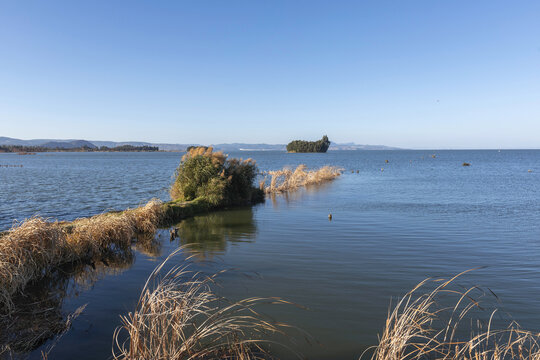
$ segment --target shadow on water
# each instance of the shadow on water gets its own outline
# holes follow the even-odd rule
[[[73,313],[66,312],[63,308],[64,300],[71,297],[76,297],[83,291],[91,289],[97,281],[108,275],[116,275],[130,268],[134,260],[133,251],[108,253],[100,258],[82,263],[67,264],[54,270],[42,278],[29,284],[25,289],[24,293],[18,294],[14,299],[15,310],[8,315],[0,313],[0,359],[24,358],[31,352],[43,346],[49,342],[48,346],[43,348],[44,353],[50,350],[56,340],[68,330],[74,317],[78,315],[85,305]]]
[[[257,233],[257,228],[254,219],[253,211],[250,206],[249,208],[245,208],[223,211],[194,217],[194,218],[187,219],[176,225],[178,232],[178,239],[179,245],[186,246],[186,251],[200,259],[206,260],[225,253],[228,243],[248,242],[252,242],[256,239]]]

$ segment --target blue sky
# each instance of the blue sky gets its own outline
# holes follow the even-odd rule
[[[284,143],[297,138],[315,139],[326,133],[332,141],[390,145],[411,148],[540,148],[540,1],[292,1],[129,1],[0,1],[0,135],[21,138],[79,138],[99,140],[132,140],[179,143],[253,142]]]

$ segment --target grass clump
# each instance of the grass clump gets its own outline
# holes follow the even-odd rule
[[[133,239],[137,233],[154,232],[162,217],[164,211],[161,201],[153,200],[142,207],[122,212],[102,214],[88,218],[76,220],[69,224],[61,223],[56,221],[52,222],[42,218],[34,217],[14,225],[5,235],[0,237],[0,313],[8,313],[12,311],[14,306],[12,299],[15,294],[23,290],[27,284],[34,280],[44,277],[54,269],[63,264],[106,256],[112,253],[129,251]]]
[[[270,184],[266,186],[266,180],[262,181],[260,186],[263,188],[265,193],[277,193],[295,190],[301,187],[312,185],[319,184],[333,180],[342,174],[342,169],[330,166],[324,166],[315,170],[307,170],[306,165],[300,165],[294,170],[287,168],[275,171],[269,171],[268,173],[271,177]]]
[[[454,282],[462,273],[449,280],[439,279],[426,279],[403,297],[389,313],[384,330],[372,356],[371,360],[416,360],[433,359],[456,360],[540,360],[540,334],[523,330],[514,322],[502,329],[495,329],[492,323],[496,311],[495,309],[485,321],[476,320],[476,325],[468,321],[472,312],[483,311],[478,298],[486,294],[476,286],[465,288],[455,286]],[[429,282],[437,285],[433,291],[417,296],[417,291]]]
[[[13,299],[15,306],[14,310],[8,315],[0,315],[0,359],[21,359],[26,358],[25,354],[40,348],[44,359],[63,335],[70,329],[72,322],[84,309],[86,305],[80,307],[72,313],[66,313],[64,307],[66,298],[76,296],[82,290],[90,289],[95,283],[106,275],[119,273],[130,267],[134,259],[132,252],[119,252],[94,261],[70,263],[56,268],[43,277],[30,282],[25,288],[23,293],[17,293]]]
[[[258,173],[255,161],[251,159],[244,160],[240,159],[227,159],[226,155],[221,152],[213,152],[213,147],[191,147],[183,157],[176,174],[176,178],[171,188],[170,193],[173,200],[180,201],[190,201],[201,198],[213,206],[241,205],[254,203],[262,200],[262,191],[252,185]]]
[[[191,273],[186,266],[175,266],[159,279],[165,264],[176,253],[173,253],[152,272],[143,289],[135,311],[122,317],[122,326],[115,331],[113,355],[114,359],[130,360],[141,359],[267,359],[268,357],[262,345],[267,341],[262,340],[263,336],[270,333],[281,333],[282,324],[276,324],[262,318],[252,307],[266,300],[259,298],[250,298],[232,303],[225,301],[214,294],[211,288],[216,276],[206,277]],[[278,299],[269,299],[273,303],[284,302]]]

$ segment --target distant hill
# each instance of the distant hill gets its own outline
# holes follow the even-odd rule
[[[98,147],[92,143],[85,140],[75,140],[71,141],[49,141],[38,145],[46,148],[55,149],[67,149],[82,148],[84,147],[94,149]]]
[[[335,150],[404,150],[401,148],[393,147],[381,145],[363,145],[351,143],[346,143],[348,144],[331,144],[328,150],[330,151]]]
[[[215,144],[211,145],[216,149],[226,151],[285,151],[285,144],[259,144],[237,143],[231,143],[229,144]]]
[[[38,139],[24,140],[6,137],[0,137],[0,145],[40,146],[51,148],[62,148],[66,149],[75,148],[79,148],[85,146],[92,148],[104,146],[111,148],[124,145],[139,146],[156,146],[163,151],[184,151],[188,146],[201,145],[193,143],[187,144],[155,143],[131,141],[121,142],[67,139],[68,140],[48,139]],[[210,145],[216,149],[230,152],[235,151],[286,151],[286,144],[261,144],[239,143],[222,143]],[[363,145],[352,143],[339,144],[333,143],[329,147],[328,151],[345,150],[399,150],[399,148],[380,145]]]

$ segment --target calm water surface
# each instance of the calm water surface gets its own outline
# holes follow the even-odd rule
[[[261,171],[306,163],[310,168],[328,164],[342,166],[347,171],[333,183],[267,199],[265,203],[254,207],[218,212],[185,221],[178,225],[181,238],[170,243],[167,230],[160,230],[156,236],[162,245],[151,249],[136,249],[135,257],[96,267],[74,277],[53,279],[55,286],[63,291],[54,306],[60,317],[86,303],[86,309],[49,355],[56,359],[110,359],[113,330],[120,324],[119,315],[132,311],[145,280],[157,263],[180,245],[191,244],[189,252],[197,254],[195,268],[210,273],[222,269],[231,269],[221,277],[220,295],[235,299],[251,296],[278,296],[307,307],[281,306],[264,307],[264,312],[277,320],[286,322],[307,331],[316,341],[309,345],[299,332],[291,332],[295,348],[310,359],[356,359],[367,346],[374,344],[382,328],[391,298],[401,295],[427,276],[450,276],[467,269],[483,266],[460,280],[465,285],[477,284],[488,286],[503,302],[498,305],[526,328],[540,331],[540,151],[338,151],[325,154],[288,154],[277,152],[245,152],[229,155],[256,159]],[[154,197],[168,200],[167,190],[181,155],[173,153],[55,153],[32,156],[0,155],[0,164],[24,165],[20,167],[0,167],[0,230],[8,229],[15,218],[20,220],[35,214],[62,219],[72,219],[109,210],[136,206]],[[29,355],[37,359],[42,347]],[[463,162],[471,162],[471,167],[462,167]]]

